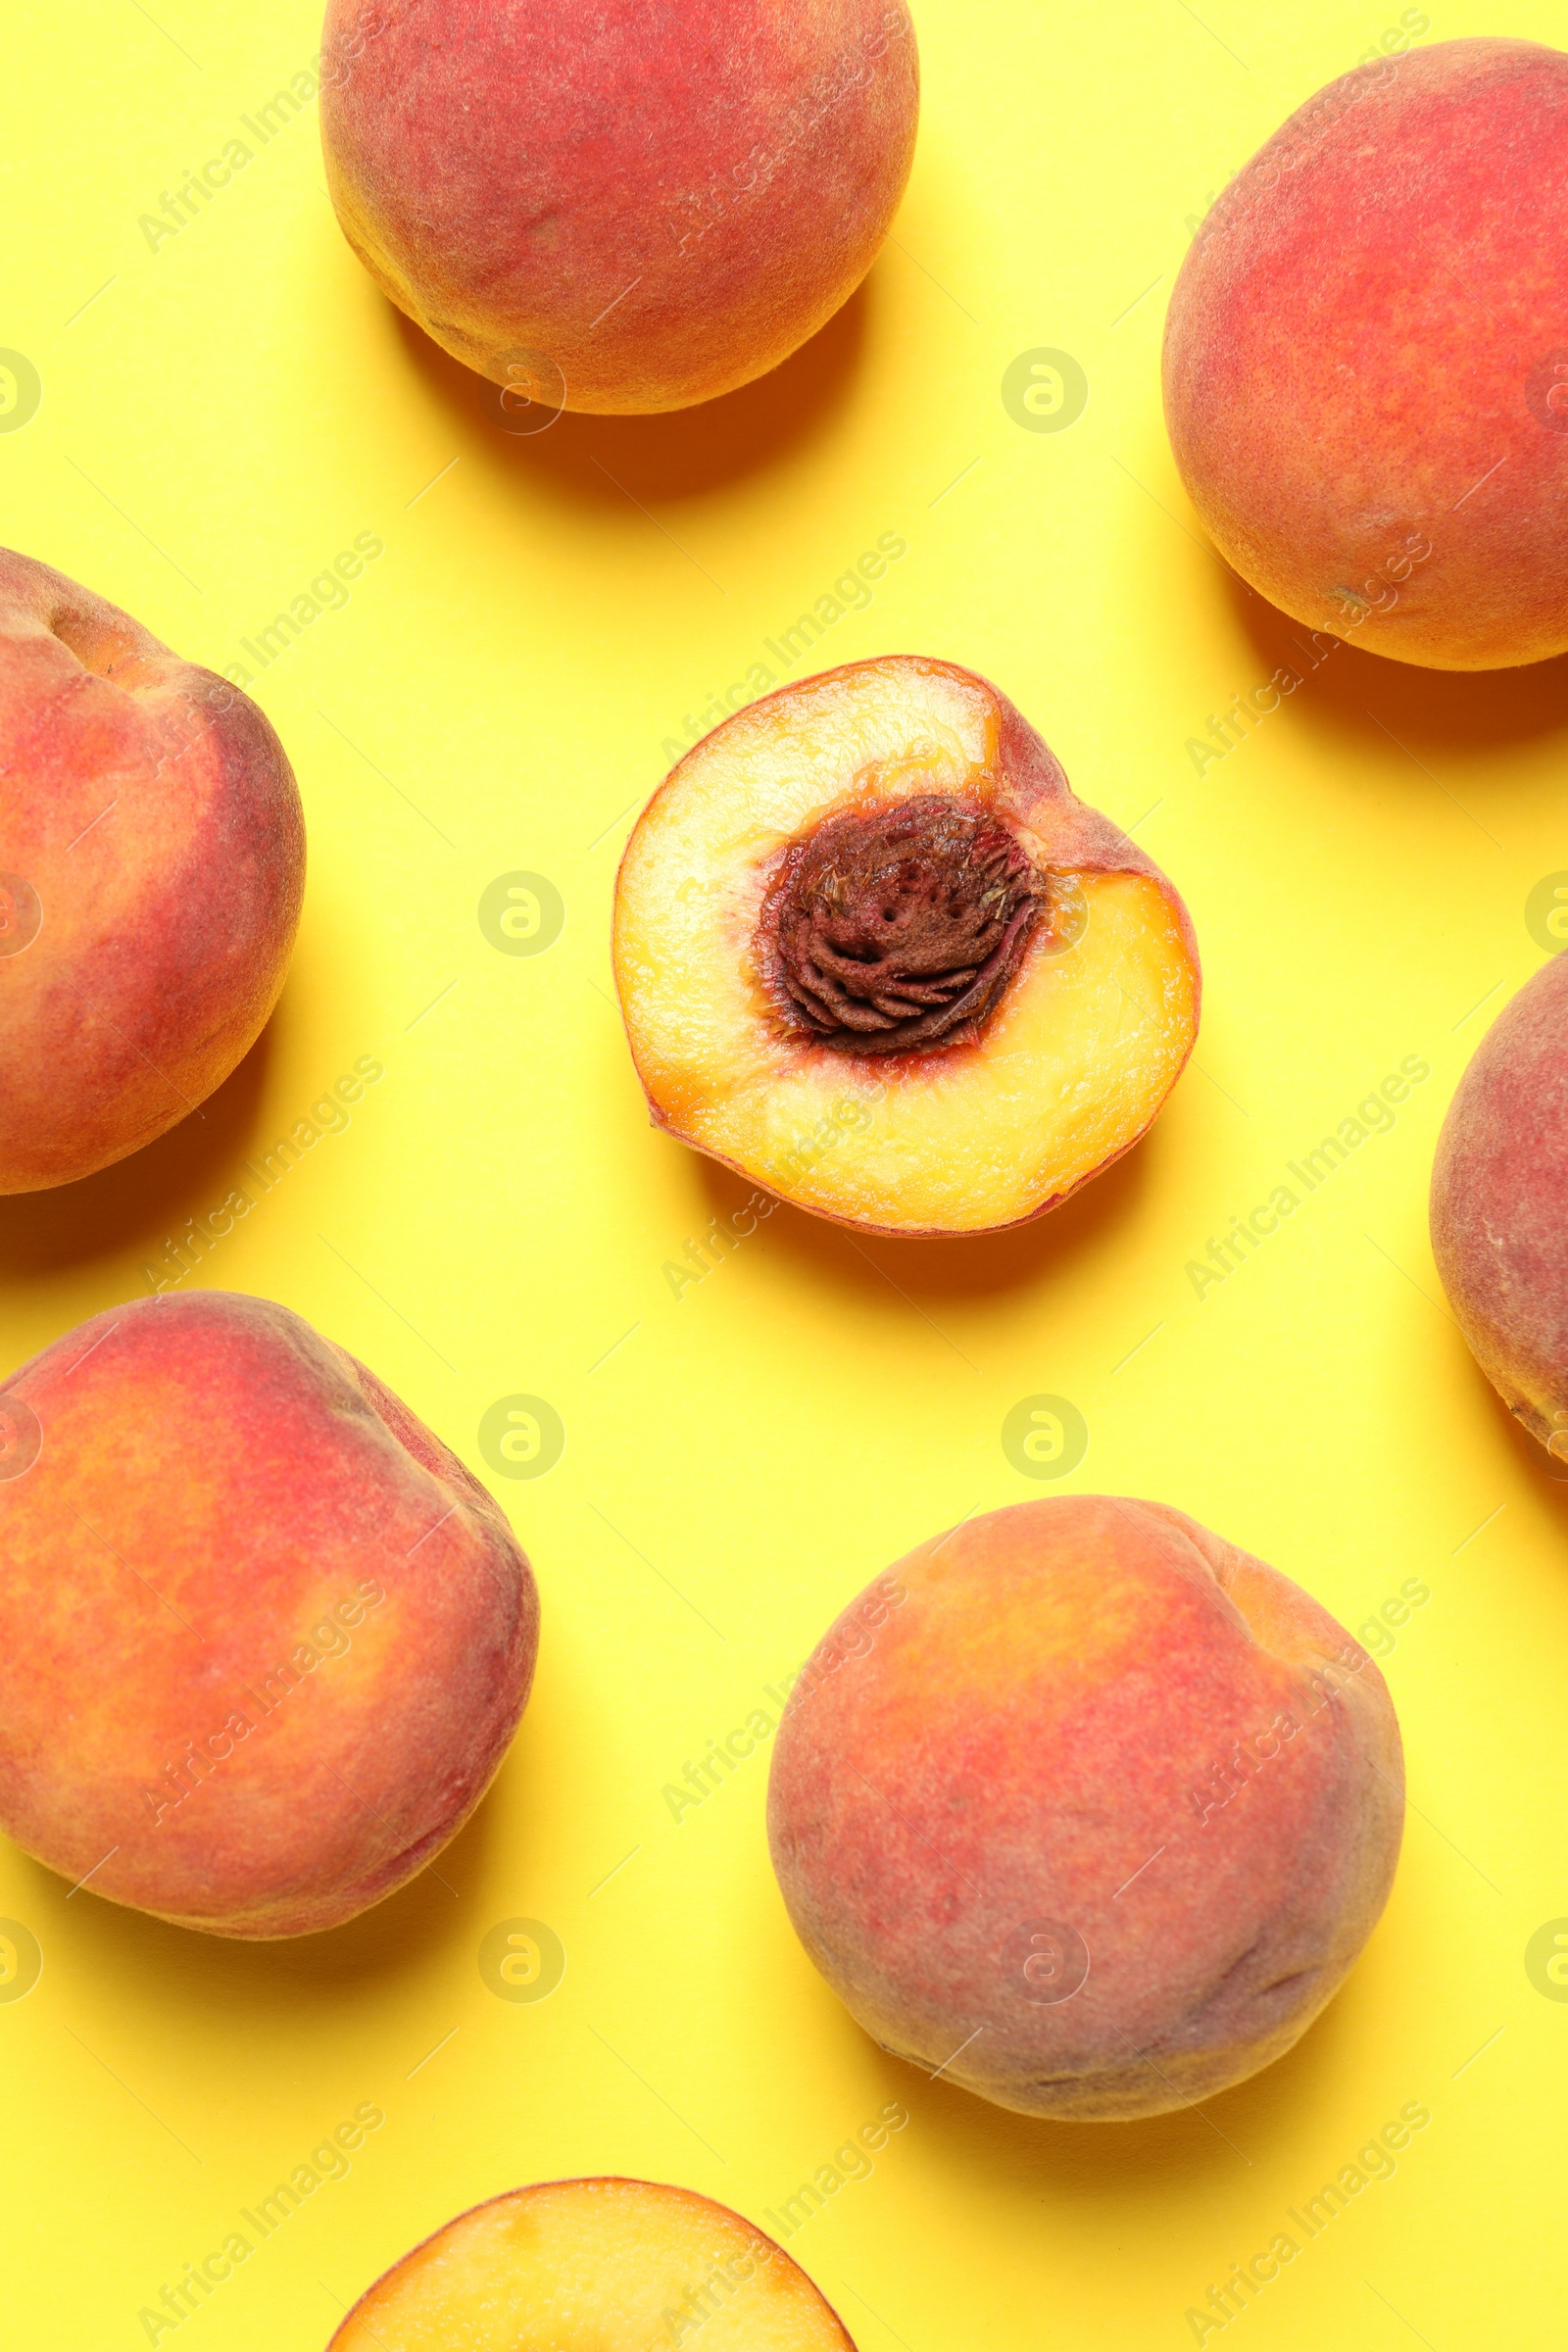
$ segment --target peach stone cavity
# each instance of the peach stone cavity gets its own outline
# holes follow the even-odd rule
[[[1140,1139],[1175,1083],[1197,1033],[1200,977],[1191,923],[1177,892],[1128,837],[1073,796],[1057,760],[1010,703],[979,676],[937,660],[898,656],[855,664],[783,688],[732,716],[682,760],[644,811],[622,861],[616,897],[614,962],[631,1050],[657,1124],[783,1198],[850,1225],[915,1236],[982,1232],[1025,1221],[1055,1205]]]

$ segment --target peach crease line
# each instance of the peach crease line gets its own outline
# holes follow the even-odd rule
[[[338,1773],[330,1764],[324,1766],[356,1801],[371,1812],[373,1817],[387,1829],[393,1832],[393,1825]],[[456,1890],[446,1879],[435,1869],[433,1860],[421,1866],[453,1895],[454,1899],[460,1899]]]
[[[1239,2147],[1207,2115],[1199,2102],[1185,2098],[1159,2066],[1146,2051],[1140,2050],[1123,2029],[1113,2027],[1141,2064],[1148,2064],[1173,2093],[1181,2105],[1199,2116],[1250,2169],[1254,2169],[1251,2162]]]

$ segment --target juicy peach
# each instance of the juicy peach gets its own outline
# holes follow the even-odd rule
[[[521,429],[564,408],[608,414],[671,410],[723,393],[774,368],[827,320],[870,269],[901,199],[912,159],[918,104],[915,35],[903,0],[694,0],[654,9],[626,0],[569,8],[544,0],[327,0],[321,116],[328,185],[345,236],[380,289],[454,357],[500,384]]]
[[[1191,922],[1172,885],[1123,832],[1074,797],[1058,762],[1013,706],[981,677],[917,656],[862,662],[783,687],[734,714],[682,759],[643,811],[621,862],[615,900],[614,965],[631,1052],[656,1123],[782,1197],[848,1225],[916,1236],[988,1231],[1043,1214],[1139,1141],[1176,1081],[1197,1032],[1200,976]]]
[[[335,1926],[404,1884],[458,1832],[497,1770],[527,1697],[537,1644],[538,1605],[530,1569],[496,1503],[461,1463],[370,1372],[285,1308],[254,1298],[202,1292],[110,1308],[44,1349],[0,1388],[0,1826],[40,1861],[95,1893],[217,1935],[263,1939]]]
[[[173,655],[128,614],[38,562],[0,550],[0,1195],[68,1183],[121,1158],[180,1121],[229,1074],[261,1032],[282,988],[304,892],[305,839],[297,785],[279,741],[262,711],[237,688]]]
[[[1542,968],[1503,1009],[1482,1040],[1455,1092],[1440,1135],[1431,1187],[1431,1232],[1438,1271],[1466,1342],[1511,1411],[1555,1457],[1568,1460],[1568,1270],[1562,1239],[1568,1227],[1568,958],[1558,956]]]
[[[559,2181],[511,2191],[460,2216],[396,2264],[362,2299],[334,2336],[328,2352],[640,2352],[701,2332],[704,2352],[855,2352],[849,2335],[816,2288],[784,2250],[734,2212],[693,2191],[612,2177]]]
[[[1215,202],[1188,253],[1172,296],[1164,345],[1165,411],[1176,459],[1192,499],[1221,553],[1246,580],[1298,620],[1411,663],[1464,670],[1536,662],[1568,647],[1568,189],[1562,159],[1568,55],[1531,41],[1462,38],[1364,64],[1316,94],[1278,130]]]
[[[775,1736],[769,1793],[769,1840],[786,1906],[808,1954],[859,2022],[883,2045],[1008,2109],[1072,2120],[1122,2119],[1173,2110],[1238,2082],[1289,2049],[1340,1985],[1383,1909],[1398,1854],[1403,1809],[1400,1739],[1388,1690],[1370,1657],[1299,1587],[1162,1504],[1075,1495],[1003,1508],[919,1546],[845,1612],[802,1674]]]

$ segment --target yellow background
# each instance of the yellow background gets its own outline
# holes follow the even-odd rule
[[[925,113],[908,200],[863,292],[794,363],[712,411],[508,436],[485,418],[475,383],[402,325],[350,257],[326,205],[312,104],[180,234],[151,250],[138,221],[317,51],[315,0],[255,9],[97,0],[90,11],[26,5],[7,34],[0,337],[39,370],[40,410],[0,441],[5,538],[121,602],[182,653],[220,668],[364,530],[386,551],[256,686],[297,767],[311,831],[310,891],[294,969],[268,1036],[196,1122],[84,1185],[0,1204],[7,1368],[86,1315],[150,1288],[144,1269],[363,1054],[387,1073],[192,1278],[281,1298],[370,1363],[501,1494],[537,1568],[545,1614],[537,1693],[492,1795],[433,1873],[337,1935],[270,1947],[210,1941],[104,1904],[5,1849],[0,1903],[43,1947],[37,1987],[0,2010],[5,2340],[104,2352],[146,2341],[136,2315],[364,2101],[386,2125],[165,2344],[318,2352],[346,2303],[413,2242],[472,2202],[535,2178],[617,2171],[685,2182],[760,2217],[895,2098],[911,2121],[791,2242],[867,2352],[1189,2344],[1186,2312],[1411,2100],[1431,2126],[1224,2333],[1262,2348],[1546,2343],[1560,2330],[1567,2013],[1526,1976],[1528,1938],[1567,1909],[1568,1618],[1562,1476],[1506,1421],[1446,1314],[1425,1238],[1427,1174],[1441,1113],[1489,1018],[1542,962],[1523,906],[1567,859],[1568,668],[1446,678],[1344,649],[1230,756],[1197,773],[1187,741],[1288,659],[1285,624],[1232,587],[1193,523],[1162,434],[1156,363],[1164,305],[1195,216],[1282,118],[1399,22],[1394,5],[1040,7],[1037,0],[917,0]],[[878,2053],[804,1960],[772,1884],[763,1838],[766,1751],[677,1825],[661,1790],[804,1657],[842,1603],[913,1542],[971,1511],[1045,1494],[1003,1454],[1004,1416],[1040,1392],[1077,1404],[1091,1445],[1064,1487],[1161,1496],[1277,1564],[1356,1629],[1410,1576],[1431,1587],[1384,1661],[1408,1741],[1411,1816],[1394,1899],[1348,1985],[1292,2057],[1204,2111],[1136,2126],[1051,2127],[995,2111]],[[678,1301],[662,1268],[748,1189],[649,1129],[613,1006],[606,941],[618,845],[707,700],[886,531],[909,551],[832,633],[823,660],[919,650],[978,667],[1020,703],[1086,797],[1137,831],[1193,908],[1208,984],[1197,1058],[1145,1147],[1040,1228],[963,1245],[865,1243],[785,1208]],[[1408,1054],[1433,1075],[1247,1265],[1200,1300],[1184,1268]],[[524,1392],[560,1410],[565,1454],[536,1482],[496,1479],[476,1438],[486,1408]],[[549,876],[567,914],[547,954],[503,956],[479,931],[480,893],[514,868]],[[565,1979],[539,2004],[495,1998],[475,1958],[488,1930],[521,1915],[560,1935]],[[1076,357],[1091,397],[1069,430],[1021,430],[1000,396],[1008,364],[1042,346]],[[1498,28],[1493,12],[1435,0],[1430,39]],[[1519,0],[1507,28],[1550,40],[1561,14]]]

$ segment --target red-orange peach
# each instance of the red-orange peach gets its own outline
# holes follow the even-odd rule
[[[458,1832],[494,1777],[526,1699],[537,1647],[538,1602],[529,1567],[497,1504],[456,1457],[366,1368],[283,1306],[242,1296],[200,1292],[110,1308],[45,1348],[0,1389],[0,1826],[34,1857],[98,1894],[220,1936],[268,1939],[332,1927],[403,1885]]]
[[[1245,579],[1300,622],[1412,663],[1463,670],[1530,662],[1568,649],[1568,54],[1531,41],[1477,36],[1365,63],[1316,94],[1279,129],[1214,203],[1190,249],[1172,295],[1164,347],[1165,408],[1175,455],[1190,495],[1221,553]]]
[[[656,1124],[780,1196],[848,1226],[918,1237],[984,1232],[1026,1222],[1052,1208],[1140,1141],[1179,1077],[1198,1030],[1200,982],[1193,926],[1176,889],[1123,830],[1075,797],[1059,762],[1018,710],[983,677],[944,661],[892,655],[799,680],[735,712],[680,760],[644,809],[622,858],[615,898],[613,962],[631,1052]]]
[[[588,8],[528,0],[327,0],[321,116],[328,186],[346,237],[379,288],[450,354],[503,386],[504,421],[522,430],[565,408],[600,413],[664,412],[723,393],[772,368],[827,321],[870,269],[910,171],[919,94],[914,32],[904,0],[604,0]]]
[[[229,1074],[260,1034],[280,993],[300,912],[305,867],[304,822],[293,772],[268,718],[237,687],[172,654],[133,618],[43,564],[0,550],[0,1195],[64,1184],[120,1159],[180,1121]]]
[[[1009,2109],[1092,2121],[1154,2115],[1200,2099],[1248,2077],[1289,2049],[1339,1987],[1381,1912],[1392,1883],[1403,1821],[1401,1744],[1389,1691],[1371,1659],[1303,1590],[1170,1507],[1144,1501],[1079,1495],[1011,1505],[921,1544],[841,1615],[793,1690],[775,1740],[769,1794],[770,1844],[786,1906],[808,1954],[859,2022],[887,2048]]]
[[[1502,1010],[1479,1046],[1452,1099],[1438,1142],[1431,1192],[1431,1233],[1437,1267],[1451,1307],[1474,1355],[1512,1412],[1558,1459],[1568,1459],[1568,1263],[1563,1250],[1568,1225],[1568,956],[1558,956],[1541,969]]]
[[[329,2352],[642,2352],[701,2334],[703,2352],[855,2352],[851,2339],[821,2294],[788,2254],[740,2215],[695,2192],[635,2180],[609,2178],[562,2180],[512,2191],[458,2217],[402,2259],[368,2291],[333,2337]]]

